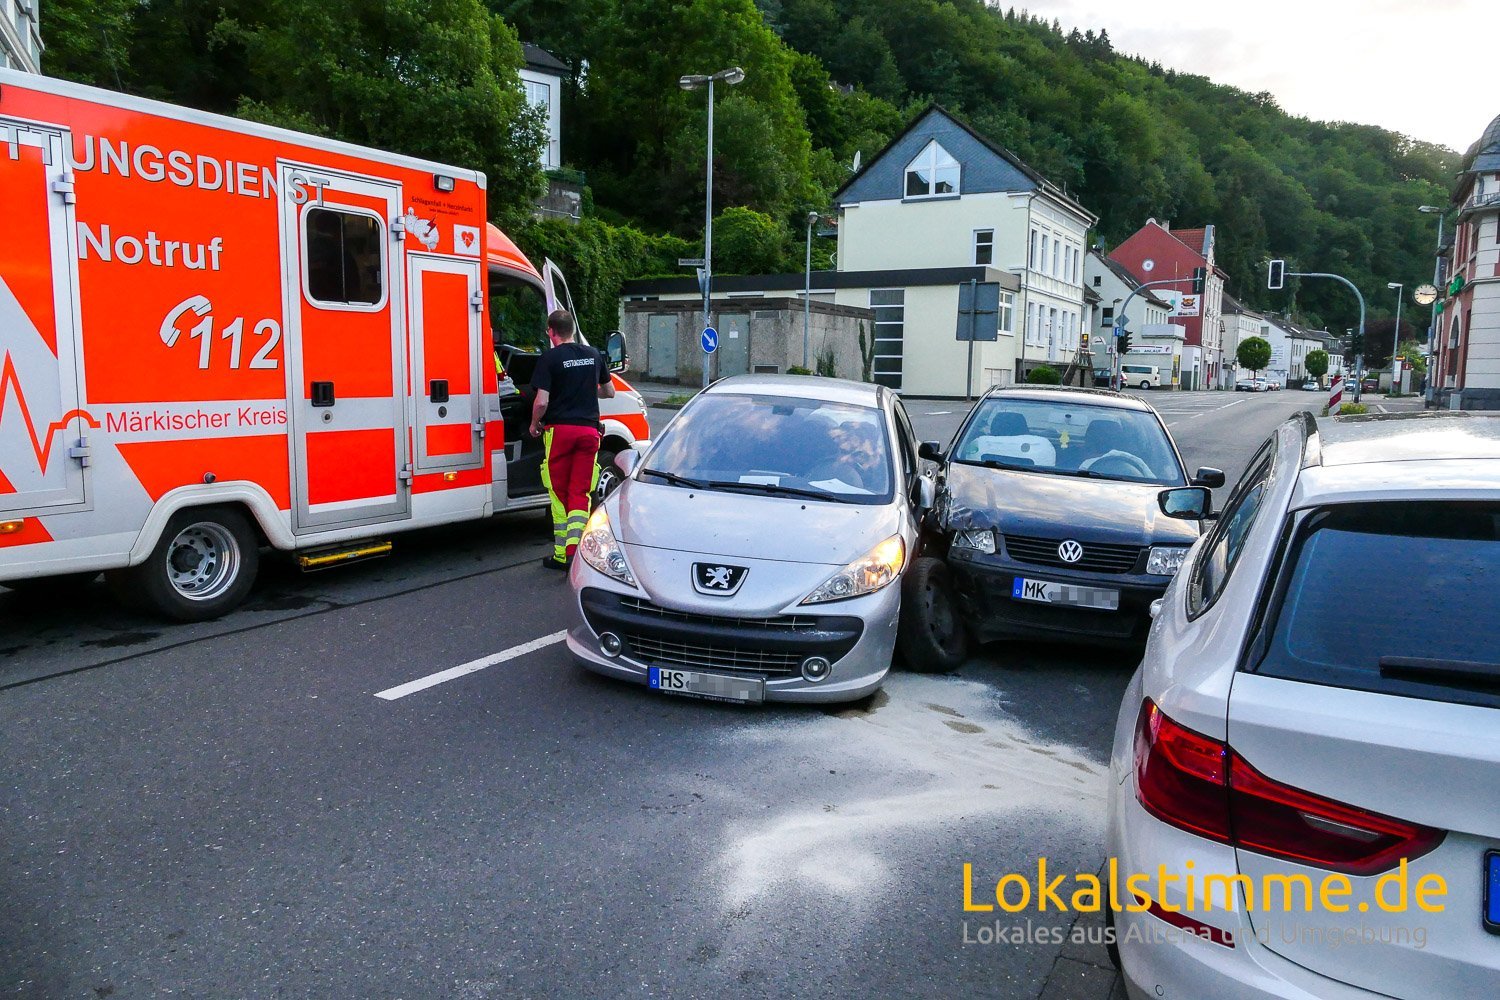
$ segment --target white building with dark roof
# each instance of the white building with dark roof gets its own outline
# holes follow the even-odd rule
[[[0,0],[0,68],[15,69],[33,73],[40,73],[43,47],[41,38],[38,15],[39,0]]]
[[[544,110],[547,140],[541,152],[541,164],[544,169],[554,169],[562,166],[561,149],[561,92],[563,81],[570,73],[568,66],[542,48],[529,43],[523,43],[524,65],[519,74],[529,104]]]

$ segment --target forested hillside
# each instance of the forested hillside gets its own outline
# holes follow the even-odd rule
[[[1388,307],[1385,281],[1418,282],[1431,273],[1435,223],[1415,206],[1444,200],[1458,154],[1369,125],[1316,123],[1285,114],[1270,94],[1249,94],[1114,51],[1106,33],[1065,32],[1027,14],[966,0],[491,0],[230,0],[210,6],[187,0],[50,0],[45,24],[48,72],[199,106],[263,119],[486,169],[496,216],[518,225],[536,185],[537,126],[512,81],[521,57],[517,37],[546,47],[574,69],[564,100],[564,159],[587,176],[599,218],[588,238],[600,246],[640,245],[600,230],[619,225],[695,239],[701,227],[705,95],[678,89],[677,77],[740,64],[748,74],[742,86],[721,89],[716,112],[716,208],[745,207],[771,217],[768,228],[741,212],[739,234],[756,265],[799,266],[793,224],[810,208],[825,208],[858,151],[867,158],[926,104],[936,101],[1015,153],[1100,215],[1098,240],[1112,246],[1152,215],[1183,227],[1216,223],[1232,292],[1255,306],[1298,309],[1338,326],[1353,322],[1348,304],[1335,286],[1314,283],[1287,293],[1263,292],[1263,260],[1284,255],[1300,268],[1343,272],[1363,288],[1376,315]],[[587,293],[601,312],[615,290],[601,287]],[[641,268],[659,268],[662,254],[642,254]],[[597,268],[615,280],[631,263]]]

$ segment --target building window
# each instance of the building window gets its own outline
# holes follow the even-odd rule
[[[1045,272],[1048,264],[1050,236],[1044,232],[1041,236],[1041,245],[1040,260],[1036,270]]]
[[[1013,333],[1015,293],[1001,291],[998,312],[998,328],[1001,333]]]
[[[541,82],[526,80],[524,84],[526,100],[531,105],[541,108],[545,112],[550,113],[551,97],[551,88],[549,84]]]
[[[895,389],[901,389],[904,330],[904,289],[871,289],[870,294],[870,306],[875,315],[872,377],[876,383]]]
[[[960,164],[933,139],[907,167],[905,192],[906,198],[923,198],[956,195],[960,193]]]
[[[974,231],[974,265],[979,266],[989,265],[993,263],[994,231],[986,229]]]
[[[321,208],[309,208],[304,216],[305,264],[305,284],[307,296],[313,303],[340,306],[374,306],[383,300],[384,241],[382,222],[374,215]]]
[[[1030,233],[1029,268],[1035,271],[1038,267],[1038,259],[1039,231],[1033,228]]]
[[[1073,284],[1081,284],[1081,265],[1080,261],[1082,254],[1082,249],[1075,249],[1073,257]]]
[[[1101,314],[1101,321],[1100,325],[1104,327],[1112,326],[1114,317],[1114,307],[1102,307]]]
[[[1060,239],[1054,239],[1050,273],[1055,277],[1061,277],[1061,272],[1059,267],[1061,243]]]

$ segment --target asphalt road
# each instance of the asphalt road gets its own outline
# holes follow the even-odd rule
[[[1040,854],[1054,872],[1094,872],[1102,862],[1103,793],[1110,727],[1133,664],[1130,658],[1048,646],[990,645],[951,678],[893,674],[882,694],[855,708],[745,710],[661,697],[575,669],[559,643],[566,583],[536,565],[550,532],[536,513],[400,537],[391,559],[305,577],[274,561],[265,567],[251,605],[216,624],[168,626],[114,606],[97,583],[61,604],[0,598],[0,994],[28,997],[191,997],[890,996],[1108,997],[1115,978],[1098,946],[972,943],[981,922],[962,911],[962,864],[972,863],[978,890],[1007,872],[1034,872]],[[1274,424],[1319,395],[1152,394],[1191,466],[1217,465],[1233,479]],[[522,645],[528,652],[393,700],[375,693]],[[922,437],[947,440],[964,405],[916,399],[909,404]],[[1071,918],[1032,914],[1033,925],[1066,928]]]

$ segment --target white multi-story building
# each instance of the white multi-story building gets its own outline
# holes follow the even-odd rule
[[[39,26],[38,11],[39,0],[0,0],[0,68],[16,69],[40,74],[43,48]]]
[[[1180,363],[1180,346],[1185,338],[1183,329],[1170,323],[1171,304],[1149,290],[1136,292],[1141,283],[1122,265],[1092,248],[1085,256],[1085,285],[1101,299],[1094,311],[1094,322],[1089,344],[1094,368],[1099,374],[1114,367],[1110,349],[1117,312],[1122,314],[1134,348],[1147,348],[1149,353],[1165,353],[1173,355],[1167,364]],[[1157,352],[1156,347],[1173,347],[1173,351]],[[1163,386],[1171,385],[1169,379],[1163,379]]]
[[[529,43],[523,43],[524,65],[519,73],[528,103],[544,112],[547,140],[541,151],[541,165],[545,170],[561,167],[561,93],[562,81],[569,71],[567,66],[544,49]]]

